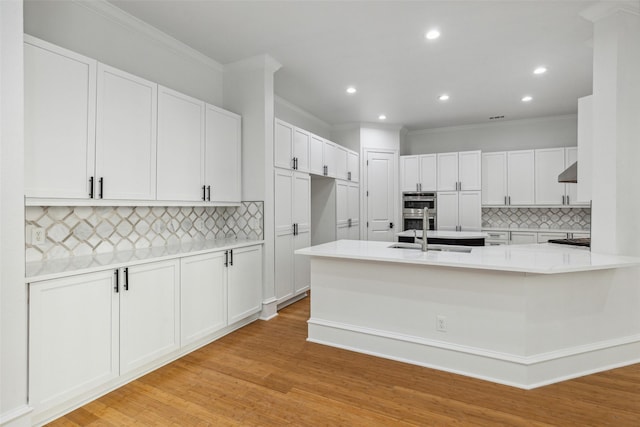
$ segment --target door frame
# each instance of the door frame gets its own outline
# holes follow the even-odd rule
[[[395,149],[369,148],[362,148],[360,159],[361,160],[360,169],[364,173],[361,173],[360,200],[361,211],[360,212],[360,232],[361,240],[369,240],[368,231],[368,206],[366,193],[369,187],[368,178],[368,167],[367,162],[369,153],[376,153],[391,154],[393,157],[393,163],[395,166],[392,200],[400,200],[399,191],[399,150]],[[400,211],[398,203],[393,203],[393,209],[394,233],[401,231],[402,227],[400,223],[401,220],[399,214]]]

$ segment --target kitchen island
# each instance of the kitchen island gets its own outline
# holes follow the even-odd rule
[[[463,248],[469,252],[435,251],[390,248],[391,242],[354,241],[342,240],[299,250],[297,254],[311,256],[311,314],[308,324],[308,337],[310,341],[497,382],[528,389],[603,370],[640,362],[640,258],[590,253],[587,249],[548,244]]]

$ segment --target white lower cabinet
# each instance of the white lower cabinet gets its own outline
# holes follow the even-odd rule
[[[262,309],[262,247],[258,245],[248,247],[233,249],[228,251],[227,307],[227,324],[230,325],[249,316],[258,312]]]
[[[513,245],[520,244],[532,244],[537,243],[537,232],[529,232],[521,231],[517,232],[513,230],[510,234],[510,239],[509,244]]]

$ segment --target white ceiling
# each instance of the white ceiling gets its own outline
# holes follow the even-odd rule
[[[284,66],[275,74],[276,94],[332,125],[355,122],[376,122],[379,114],[384,113],[389,123],[403,124],[408,130],[487,122],[490,116],[504,115],[506,120],[576,113],[577,99],[592,92],[592,24],[578,15],[594,1],[302,1],[265,1],[111,0],[115,5],[221,63],[225,64],[260,54],[269,54]],[[436,41],[425,40],[424,33],[432,27],[438,27],[443,35]],[[535,77],[532,72],[537,65],[547,65],[549,72]],[[345,90],[350,84],[358,88],[356,95],[346,95]],[[452,98],[445,104],[436,98],[444,92]],[[523,103],[520,99],[526,94],[534,97],[531,103]]]

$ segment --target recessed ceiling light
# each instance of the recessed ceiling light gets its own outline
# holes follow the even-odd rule
[[[386,118],[386,115],[382,114],[380,114],[378,118],[380,120],[386,120],[387,116]]]
[[[539,66],[532,72],[537,75],[546,73],[547,69],[547,68],[543,66]]]
[[[347,88],[346,91],[349,94],[353,94],[357,92],[356,88],[352,86],[351,86]]]
[[[429,31],[425,34],[425,37],[429,40],[434,40],[440,37],[440,33],[438,30],[434,29]]]
[[[444,101],[449,100],[450,96],[447,94],[443,94],[438,97],[438,98],[440,101]]]
[[[531,96],[527,95],[528,96],[524,96],[522,99],[521,98],[522,102],[528,102],[532,101],[533,98]]]

